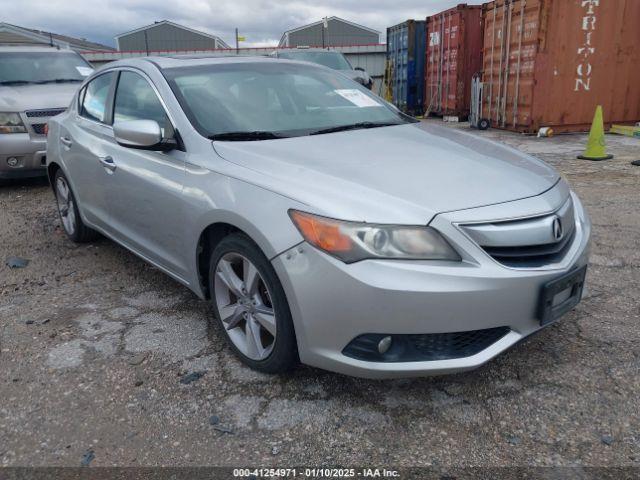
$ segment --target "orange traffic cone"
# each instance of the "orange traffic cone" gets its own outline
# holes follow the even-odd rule
[[[586,149],[584,154],[577,157],[578,159],[582,159],[596,161],[606,160],[614,158],[613,155],[606,154],[606,147],[603,117],[603,111],[601,106],[597,106],[590,132]]]

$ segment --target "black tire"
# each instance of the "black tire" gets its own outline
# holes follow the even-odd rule
[[[233,233],[223,239],[214,249],[211,255],[209,265],[209,290],[211,294],[211,301],[217,321],[216,322],[224,333],[227,342],[243,363],[251,368],[261,372],[272,374],[284,373],[291,370],[297,366],[299,361],[295,331],[290,310],[283,287],[272,265],[257,245],[245,235],[240,233]],[[271,352],[268,357],[263,360],[257,361],[246,356],[237,348],[223,324],[215,297],[216,293],[214,282],[216,274],[216,268],[221,258],[230,253],[240,254],[249,260],[254,264],[265,283],[270,293],[276,320],[277,335]]]
[[[58,212],[64,229],[69,239],[76,243],[87,243],[96,239],[99,234],[94,230],[85,225],[80,215],[77,202],[72,190],[66,177],[61,169],[58,169],[54,176],[53,187],[54,193],[58,207]],[[65,223],[63,216],[63,210],[61,207],[61,203],[59,198],[58,183],[59,179],[62,179],[67,186],[68,190],[68,194],[72,202],[70,207],[73,211],[75,222],[75,227],[71,232]]]
[[[490,121],[487,119],[480,119],[479,123],[478,124],[478,129],[481,130],[486,130],[490,128]]]

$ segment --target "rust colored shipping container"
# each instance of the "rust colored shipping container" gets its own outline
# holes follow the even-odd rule
[[[528,133],[535,133],[542,127],[551,127],[558,132],[589,130],[597,104],[603,106],[606,124],[638,122],[640,118],[640,0],[497,0],[483,6],[484,28],[483,85],[481,117],[489,119],[492,126]]]
[[[449,116],[468,117],[471,98],[471,78],[482,69],[482,42],[483,38],[482,17],[482,9],[481,5],[471,6],[461,4],[453,8],[427,18],[427,46],[425,70],[425,112]]]

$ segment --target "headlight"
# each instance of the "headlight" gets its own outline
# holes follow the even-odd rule
[[[437,231],[430,227],[419,227],[384,225],[378,225],[341,221],[318,216],[290,209],[289,214],[297,228],[308,243],[338,258],[346,263],[351,263],[366,259],[440,260],[460,261],[461,257]]]
[[[26,133],[26,128],[23,123],[20,117],[17,113],[0,113],[0,133]]]

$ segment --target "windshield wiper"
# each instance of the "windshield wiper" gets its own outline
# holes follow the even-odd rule
[[[16,85],[31,84],[35,83],[35,82],[23,80],[10,80],[8,81],[2,81],[1,80],[0,85],[10,86],[8,85]]]
[[[35,83],[39,84],[58,83],[78,83],[84,81],[80,79],[64,78],[59,78],[61,79],[42,80],[44,81],[34,82]]]
[[[347,131],[349,130],[366,129],[383,127],[401,125],[404,123],[392,122],[361,122],[357,123],[327,128],[311,132],[309,135],[316,135]]]
[[[254,141],[287,138],[287,136],[268,131],[239,131],[237,132],[228,132],[211,135],[212,136],[206,137],[211,140],[230,141]]]

